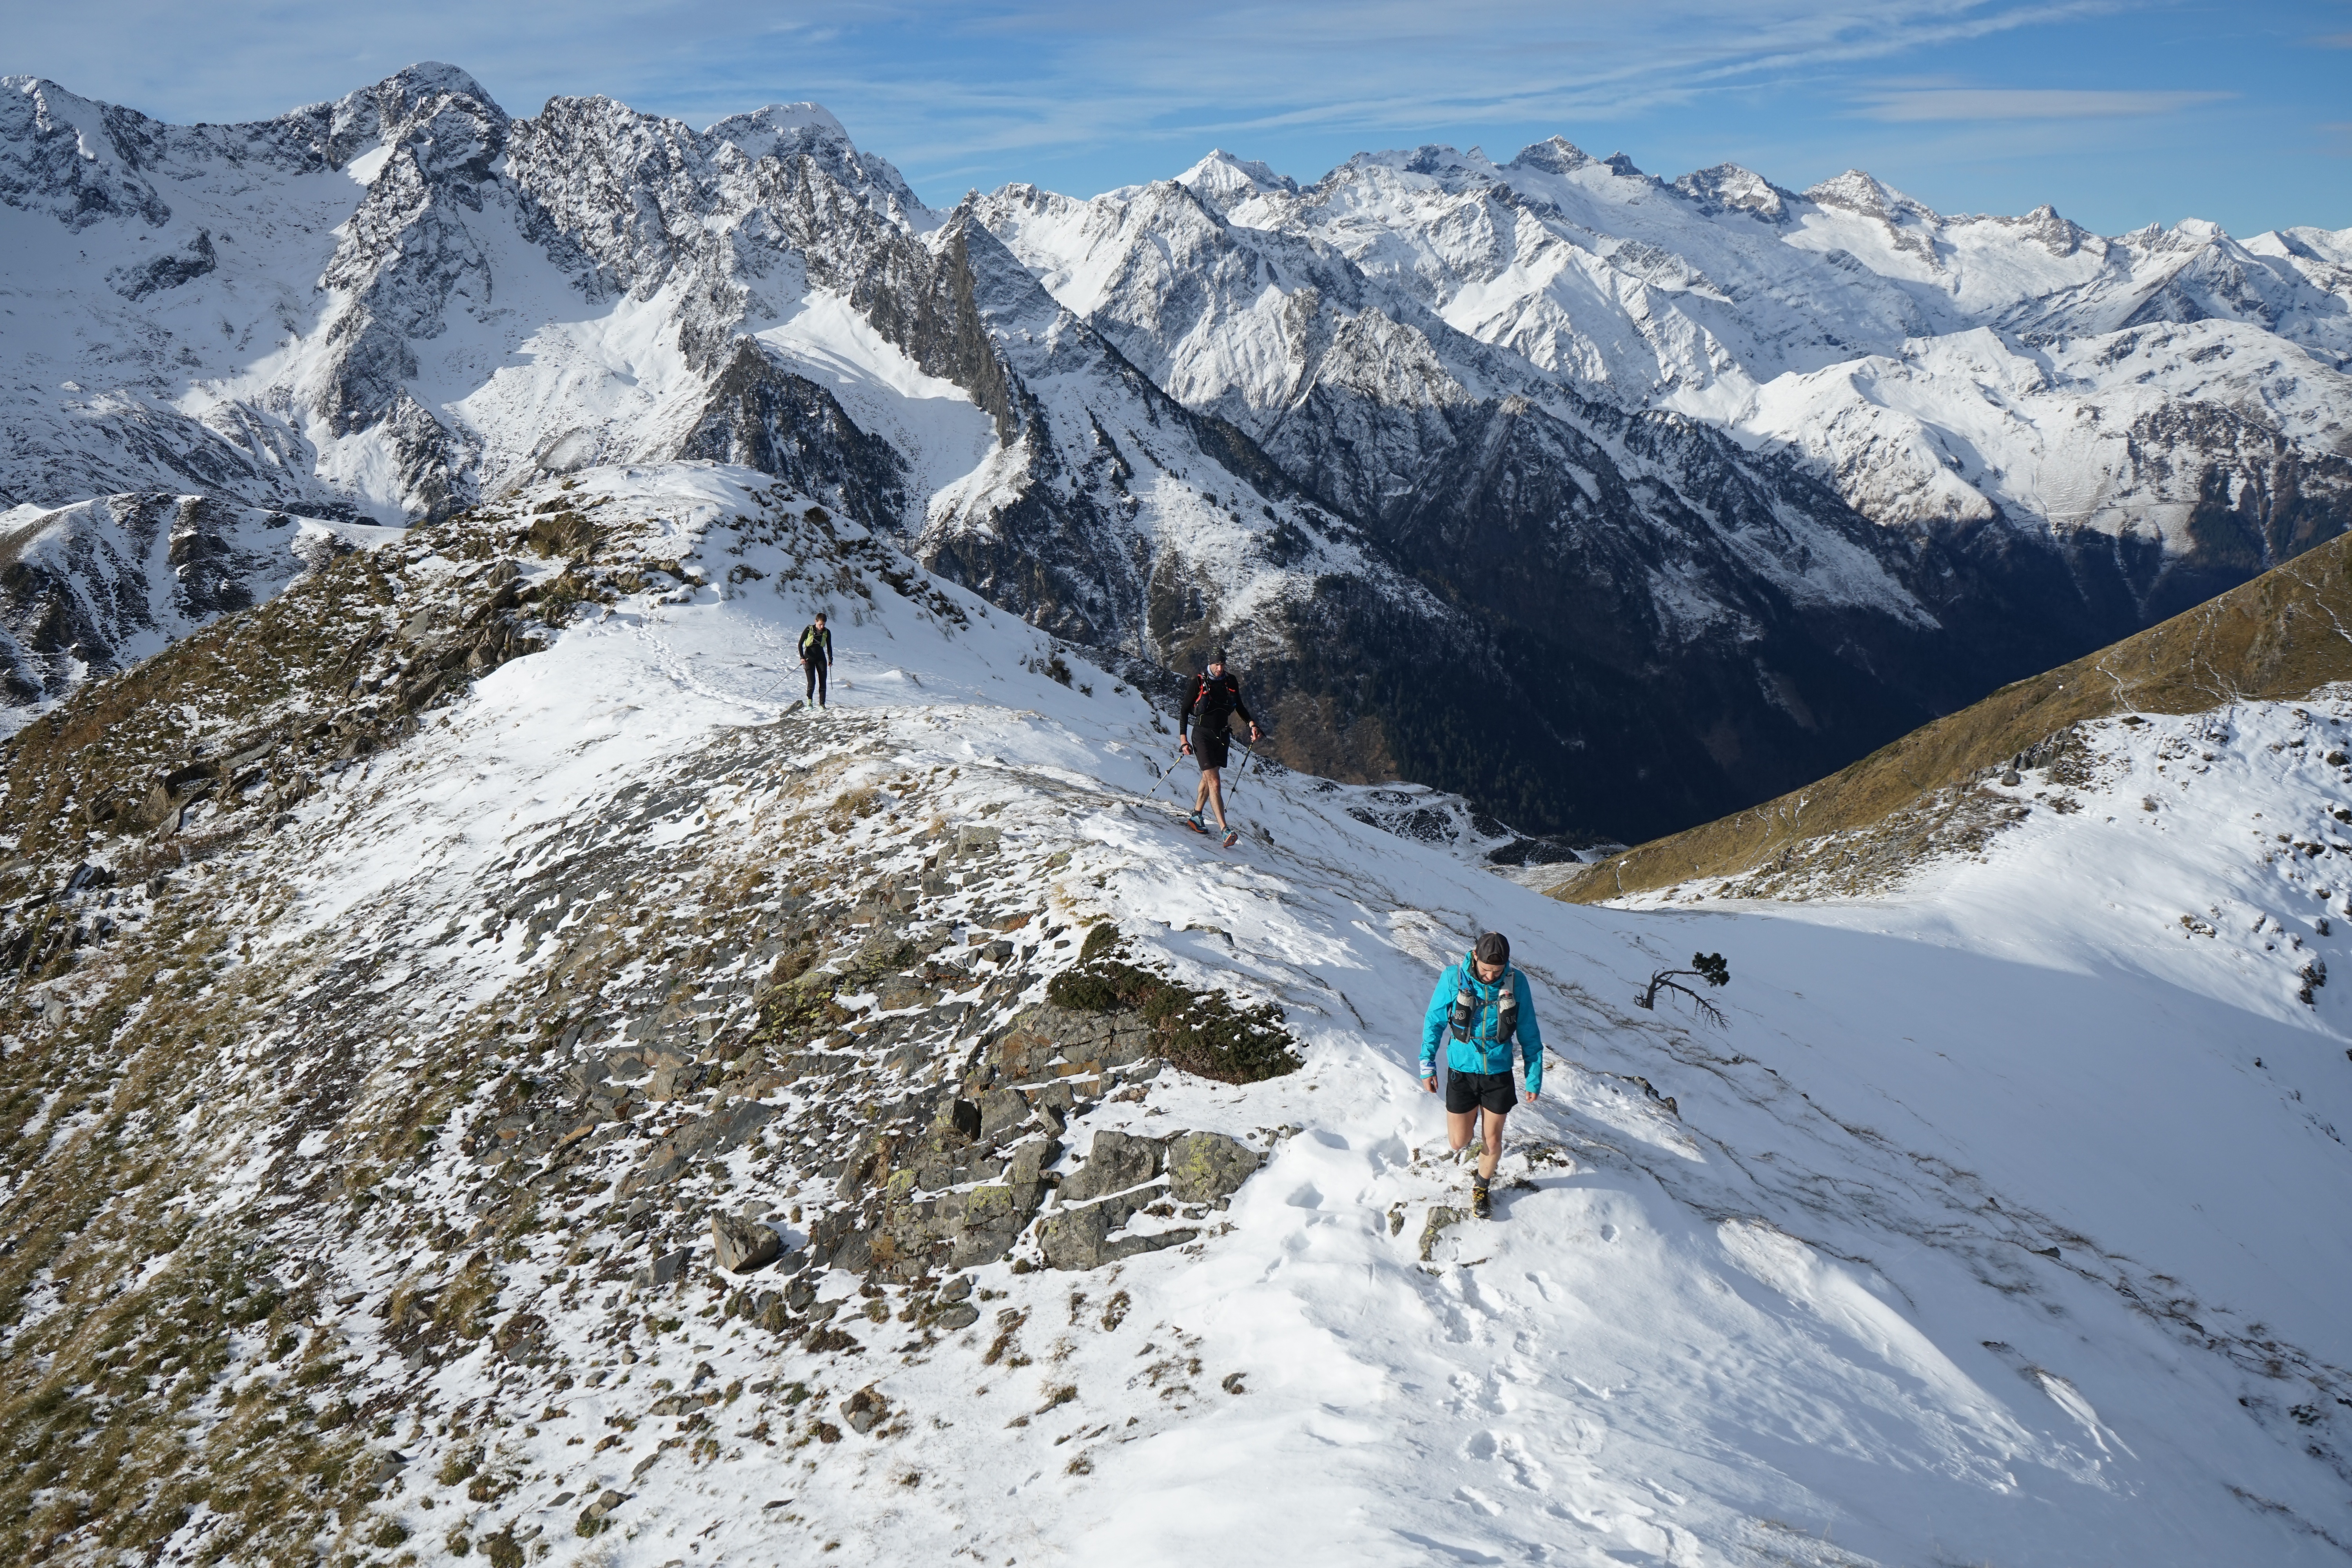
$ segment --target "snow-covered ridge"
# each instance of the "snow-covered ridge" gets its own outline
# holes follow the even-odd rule
[[[2308,852],[2260,863],[2253,830],[2322,838],[2315,809],[2352,799],[2326,751],[2333,705],[2117,728],[2049,867],[2022,855],[1940,927],[1882,901],[1806,921],[1744,910],[1574,909],[1353,816],[1358,796],[1289,772],[1240,780],[1244,849],[1220,852],[1180,826],[1167,734],[1124,683],[752,470],[687,465],[587,468],[370,557],[404,628],[455,590],[573,606],[547,646],[439,699],[407,741],[374,757],[311,755],[316,788],[284,816],[163,876],[74,884],[11,920],[110,924],[62,973],[10,981],[0,1085],[28,1117],[7,1150],[7,1353],[43,1391],[104,1388],[74,1419],[135,1435],[102,1486],[73,1468],[115,1448],[68,1445],[39,1484],[84,1493],[62,1545],[121,1526],[184,1552],[567,1556],[585,1562],[1071,1560],[1654,1558],[1691,1562],[2319,1562],[2343,1530],[2347,1323],[2345,1003],[2283,994],[2285,954],[2336,955]],[[1136,1215],[1131,1234],[1194,1236],[1091,1270],[991,1262],[916,1279],[803,1266],[866,1196],[837,1158],[906,1095],[966,1090],[1053,1142],[1045,1218],[1086,1199],[1075,1176],[1122,1156],[1107,1134],[1225,1133],[1265,1159],[1221,1211]],[[1303,1069],[1242,1087],[1159,1069],[1099,1098],[971,1076],[1100,920],[1187,983],[1282,1005]],[[1495,1223],[1447,1222],[1465,1189],[1416,1074],[1420,1016],[1436,973],[1482,927],[1509,931],[1550,1047],[1543,1100],[1513,1114]],[[922,967],[758,1039],[813,909],[820,972],[917,943]],[[1696,948],[1728,959],[1725,1029],[1630,1005],[1638,984]],[[798,713],[797,629],[829,608],[842,655],[832,710]],[[260,714],[233,683],[187,694],[194,739],[226,742]],[[714,1215],[793,1249],[741,1277],[713,1268]],[[599,533],[606,566],[513,547],[574,518]],[[2208,907],[2267,916],[2262,934],[2143,929]],[[217,1504],[145,1518],[158,1486],[201,1467]],[[2163,797],[2150,820],[2093,824],[2095,804],[2137,788]],[[302,1464],[321,1484],[257,1507],[244,1483]],[[19,1402],[4,1416],[18,1441],[63,1405]],[[37,1516],[16,1471],[0,1521]],[[185,824],[215,835],[234,797]],[[2208,832],[2244,812],[2244,847]]]

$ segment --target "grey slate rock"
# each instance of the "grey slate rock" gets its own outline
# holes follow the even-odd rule
[[[1083,1165],[1061,1184],[1060,1192],[1065,1204],[1083,1203],[1141,1185],[1160,1174],[1165,1152],[1160,1141],[1109,1131],[1097,1132]]]
[[[726,1152],[743,1142],[777,1114],[776,1109],[753,1100],[742,1100],[688,1122],[671,1141],[678,1154],[688,1159],[700,1159]]]
[[[738,1274],[752,1272],[775,1260],[782,1252],[782,1239],[772,1228],[761,1223],[723,1214],[713,1214],[710,1223],[716,1262],[720,1268]]]
[[[1172,1196],[1181,1203],[1205,1204],[1232,1195],[1262,1163],[1264,1156],[1232,1137],[1219,1133],[1196,1131],[1181,1134],[1168,1142],[1165,1163]]]
[[[1047,1267],[1066,1270],[1082,1270],[1194,1240],[1199,1232],[1187,1227],[1142,1236],[1111,1237],[1113,1205],[1095,1204],[1081,1208],[1058,1210],[1040,1224],[1038,1237]]]
[[[981,1136],[991,1141],[1000,1139],[1026,1121],[1030,1114],[1028,1103],[1018,1091],[1009,1089],[994,1089],[983,1094],[978,1103],[982,1121]]]

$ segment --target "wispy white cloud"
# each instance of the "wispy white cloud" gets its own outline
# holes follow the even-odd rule
[[[2148,90],[1933,88],[1889,90],[1864,96],[1863,117],[1884,121],[2101,120],[2161,115],[2235,98],[2236,93],[2212,90]]]

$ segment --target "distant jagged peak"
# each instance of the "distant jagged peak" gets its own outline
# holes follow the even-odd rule
[[[851,140],[842,122],[825,108],[813,100],[785,103],[773,103],[719,120],[703,133],[707,138],[730,144],[754,159],[776,153],[781,142],[801,143],[816,138],[849,144]]]
[[[2147,254],[2192,252],[2220,244],[2233,243],[2224,228],[2215,222],[2190,217],[2182,219],[2171,227],[2154,222],[2116,237],[2123,244]]]
[[[772,104],[720,120],[701,134],[710,147],[730,146],[748,159],[809,157],[826,173],[885,214],[893,212],[919,228],[932,228],[939,218],[915,195],[895,165],[883,157],[858,150],[840,120],[814,100]]]
[[[1849,169],[1841,174],[1819,184],[1802,193],[1804,197],[1819,205],[1851,210],[1893,222],[1906,216],[1929,224],[1941,223],[1940,216],[1932,209],[1858,169]]]
[[[1529,169],[1559,174],[1566,174],[1598,162],[1561,136],[1555,134],[1546,140],[1523,148],[1506,167],[1512,169]]]
[[[325,114],[328,124],[324,153],[331,166],[341,168],[368,151],[416,139],[420,142],[420,163],[428,173],[463,168],[486,178],[490,161],[503,149],[510,117],[467,72],[441,61],[415,63],[328,105],[311,106],[280,118],[290,122]]]
[[[469,73],[453,64],[438,61],[421,61],[404,68],[362,91],[396,96],[406,101],[420,102],[436,98],[465,98],[496,112],[504,113],[490,94]]]
[[[330,105],[317,105],[292,111],[297,117],[328,108],[339,140],[345,131],[363,124],[395,132],[455,109],[502,128],[511,118],[469,73],[446,62],[427,61],[413,64],[373,84],[354,90]]]
[[[1295,180],[1279,173],[1262,161],[1240,158],[1221,149],[1214,149],[1176,177],[1177,182],[1204,197],[1222,203],[1257,194],[1296,194],[1299,187]]]
[[[1672,183],[1672,188],[1701,210],[1711,215],[1733,211],[1743,212],[1767,223],[1782,223],[1789,216],[1788,203],[1794,195],[1738,163],[1727,162],[1681,175]]]
[[[2057,212],[2053,205],[2045,202],[2021,216],[1983,216],[1969,221],[1993,224],[2008,229],[2018,230],[2038,241],[2054,257],[2071,256],[2093,236]]]
[[[1495,169],[1480,153],[1466,154],[1446,144],[1424,144],[1410,149],[1391,149],[1357,153],[1326,177],[1327,183],[1350,171],[1380,170],[1433,178],[1443,184],[1448,175],[1473,174],[1491,178]]]
[[[2244,243],[2248,250],[2255,254],[2296,258],[2335,268],[2352,268],[2352,227],[2334,231],[2305,226],[2276,229],[2253,237]]]

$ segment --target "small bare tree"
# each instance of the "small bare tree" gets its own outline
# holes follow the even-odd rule
[[[1694,977],[1715,988],[1727,984],[1729,978],[1727,962],[1719,954],[1696,953],[1688,969],[1654,971],[1643,992],[1635,998],[1636,1005],[1644,1009],[1653,1009],[1661,990],[1679,993],[1688,999],[1698,1015],[1717,1026],[1725,1026],[1727,1022],[1721,1011],[1705,995],[1680,982]]]

